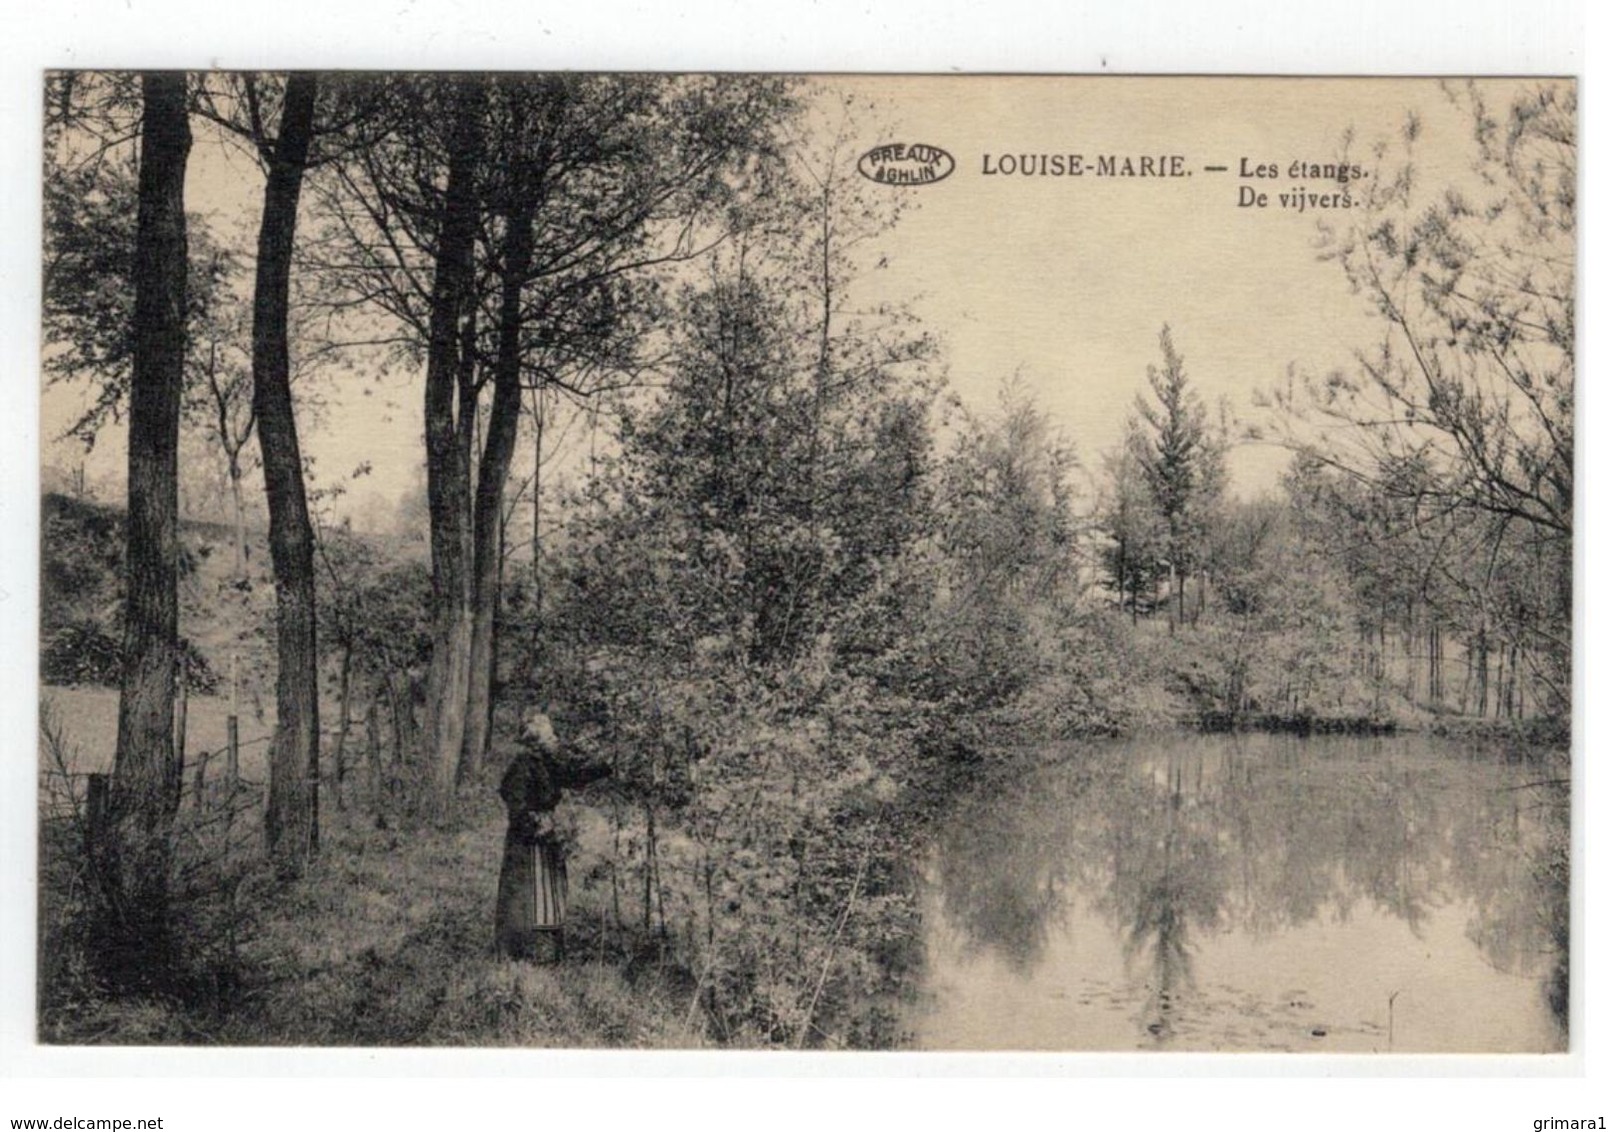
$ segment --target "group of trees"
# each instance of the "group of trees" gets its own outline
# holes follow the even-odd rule
[[[1296,460],[1282,485],[1285,501],[1238,502],[1224,498],[1226,437],[1189,386],[1182,358],[1164,328],[1161,368],[1151,367],[1121,448],[1110,456],[1102,525],[1110,585],[1135,617],[1158,606],[1166,582],[1171,626],[1199,620],[1209,582],[1219,604],[1217,634],[1234,655],[1248,659],[1256,629],[1301,672],[1314,663],[1278,641],[1287,632],[1336,641],[1352,665],[1325,663],[1330,681],[1362,678],[1377,712],[1392,688],[1412,702],[1484,715],[1560,717],[1569,711],[1572,575],[1575,167],[1575,94],[1553,83],[1522,91],[1503,107],[1489,106],[1475,87],[1448,92],[1476,140],[1468,182],[1427,186],[1418,173],[1419,120],[1410,117],[1400,145],[1377,145],[1360,209],[1332,235],[1328,251],[1386,329],[1380,343],[1357,354],[1356,368],[1312,377],[1302,368],[1259,401],[1273,411],[1258,433],[1291,447]],[[1220,698],[1235,712],[1247,702],[1246,660],[1225,658]],[[1288,688],[1270,708],[1294,709],[1295,681]],[[1463,672],[1448,675],[1450,652],[1462,655]],[[1194,605],[1186,608],[1186,581],[1198,581]]]
[[[864,750],[901,762],[909,746],[888,741],[893,712],[917,726],[916,703],[994,705],[1021,692],[1021,636],[1062,589],[1071,547],[1070,457],[1028,401],[1007,402],[1002,421],[971,420],[943,460],[933,452],[939,390],[932,340],[903,308],[854,298],[873,240],[897,220],[901,198],[850,174],[857,105],[819,99],[837,124],[807,140],[802,91],[787,79],[626,76],[290,76],[53,76],[48,336],[57,373],[96,382],[98,416],[80,424],[85,438],[128,409],[131,490],[124,712],[113,777],[122,840],[161,851],[178,793],[172,717],[175,692],[178,439],[186,405],[216,443],[233,489],[238,577],[246,545],[241,488],[253,439],[262,469],[275,595],[276,723],[269,763],[266,847],[282,875],[297,876],[319,846],[321,660],[337,662],[339,777],[356,697],[375,751],[381,716],[389,717],[404,806],[422,820],[447,817],[458,785],[482,780],[502,659],[583,729],[611,701],[610,737],[636,739],[624,795],[686,835],[695,827],[670,809],[672,765],[702,746],[668,729],[680,717],[706,742],[735,742],[733,703],[685,677],[700,668],[788,689],[759,726],[872,698]],[[339,356],[349,366],[422,366],[430,597],[422,612],[416,571],[319,517],[308,482],[292,376]],[[541,545],[536,513],[544,437],[536,436],[532,586],[502,615],[511,510],[507,489],[525,406],[538,430],[560,400],[608,417],[609,448],[555,547]],[[252,280],[185,201],[185,158],[194,133],[247,154],[264,173]],[[128,931],[133,970],[151,970],[166,871],[154,858],[129,869],[126,887],[154,917]],[[126,262],[91,237],[94,224],[129,234],[136,253]],[[755,787],[766,763],[748,755],[734,771]],[[123,173],[140,180],[139,217],[130,217]],[[496,627],[522,621],[524,632],[501,644]]]
[[[928,516],[931,406],[938,388],[928,372],[931,345],[899,316],[858,308],[847,292],[855,268],[848,251],[880,218],[843,166],[807,157],[776,189],[777,217],[705,261],[698,276],[669,295],[666,383],[653,395],[621,400],[612,418],[613,453],[587,487],[556,550],[558,575],[548,605],[551,695],[581,743],[597,742],[618,767],[609,904],[621,908],[620,887],[634,894],[628,921],[665,945],[689,947],[678,957],[703,978],[702,999],[722,1029],[774,1042],[801,1042],[810,1024],[827,1025],[814,985],[823,940],[873,842],[865,806],[901,751],[879,747],[883,727],[861,703],[899,628],[895,614],[916,608],[903,583]],[[887,886],[882,869],[859,881],[866,901]]]
[[[423,801],[428,810],[445,812],[456,785],[479,776],[490,741],[497,605],[504,557],[505,494],[527,390],[587,398],[628,382],[653,361],[650,326],[665,307],[666,268],[693,258],[749,223],[745,210],[789,99],[786,84],[775,80],[546,75],[385,80],[387,130],[333,177],[315,253],[324,286],[369,319],[382,318],[398,353],[426,362],[427,481],[433,577],[433,651],[427,688],[425,753],[432,785]]]
[[[49,133],[46,340],[59,350],[50,360],[60,373],[89,370],[102,387],[94,408],[76,427],[89,441],[105,418],[127,411],[129,428],[124,671],[112,803],[122,859],[139,865],[111,887],[129,907],[151,910],[119,917],[136,953],[164,945],[167,828],[179,795],[173,720],[178,636],[178,457],[181,417],[188,398],[214,423],[231,472],[237,515],[237,558],[244,547],[239,506],[243,449],[256,433],[265,470],[280,615],[279,713],[268,823],[271,849],[294,872],[317,842],[314,791],[318,725],[313,681],[314,605],[298,574],[312,548],[291,399],[288,327],[290,261],[298,195],[312,129],[313,75],[287,80],[279,136],[266,135],[261,102],[253,96],[250,116],[230,124],[252,136],[269,171],[252,294],[250,407],[244,408],[242,373],[219,355],[230,339],[232,258],[205,238],[192,242],[184,179],[193,142],[192,121],[208,104],[205,89],[181,74],[153,73],[140,76],[63,74],[51,77]],[[132,164],[137,185],[131,256],[126,259],[116,234],[131,231],[124,190]],[[85,229],[99,212],[108,223],[99,232]],[[88,302],[72,298],[79,288],[95,297]],[[162,970],[161,962],[132,965]]]
[[[687,260],[738,231],[790,98],[788,82],[770,79],[579,76],[61,75],[50,78],[46,327],[52,371],[97,382],[95,407],[77,429],[90,442],[100,425],[127,412],[130,434],[125,661],[113,807],[127,842],[161,852],[176,795],[172,711],[175,693],[178,440],[187,396],[215,426],[238,503],[245,445],[256,435],[263,475],[276,596],[276,716],[265,827],[269,852],[284,874],[297,875],[318,846],[319,672],[316,548],[291,381],[298,353],[365,350],[382,365],[388,353],[426,361],[426,453],[432,559],[434,645],[414,801],[418,812],[445,815],[457,783],[477,774],[488,743],[505,491],[525,389],[588,397],[647,363],[649,321],[663,308],[661,268]],[[248,153],[265,175],[251,288],[235,277],[234,258],[186,211],[185,176],[194,130]],[[164,868],[132,851],[125,889],[160,922]],[[250,384],[225,355],[243,345],[227,328],[250,323]],[[320,330],[290,335],[294,309],[320,315]],[[130,233],[128,255],[107,233]],[[130,941],[161,936],[137,926]]]
[[[1430,699],[1483,714],[1567,716],[1570,710],[1575,343],[1576,95],[1567,84],[1542,84],[1523,89],[1502,106],[1490,105],[1476,87],[1452,88],[1449,99],[1469,123],[1476,147],[1468,179],[1457,185],[1433,185],[1422,180],[1418,158],[1423,124],[1411,116],[1398,146],[1382,145],[1359,220],[1335,233],[1331,250],[1349,283],[1387,327],[1382,341],[1358,355],[1356,368],[1292,382],[1273,397],[1284,434],[1299,450],[1315,515],[1324,516],[1378,636],[1390,628],[1428,662],[1425,683]],[[1465,653],[1463,676],[1444,677],[1446,641]]]

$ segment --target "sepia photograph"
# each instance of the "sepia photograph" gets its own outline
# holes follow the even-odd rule
[[[1580,128],[1575,78],[852,74],[712,72],[55,69],[43,75],[35,1037],[40,1046],[1023,1052],[1353,1056],[1568,1053],[1580,994],[1572,915],[1573,570]]]

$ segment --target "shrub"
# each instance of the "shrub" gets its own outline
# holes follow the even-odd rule
[[[44,643],[40,660],[42,683],[60,685],[86,684],[116,686],[121,680],[122,645],[95,622],[79,621],[67,624],[50,634]]]
[[[84,684],[117,687],[122,679],[122,645],[110,632],[96,621],[75,621],[58,628],[45,639],[40,658],[41,682],[51,685]],[[181,640],[182,658],[185,681],[191,690],[205,694],[213,694],[219,686],[219,678],[204,655],[189,640]]]
[[[39,862],[39,1034],[41,1041],[134,1043],[194,1040],[205,1020],[218,1016],[235,1002],[242,978],[242,949],[254,932],[255,888],[268,881],[259,850],[260,837],[250,818],[260,805],[255,791],[216,791],[201,799],[183,795],[170,839],[169,932],[174,948],[164,969],[143,971],[139,989],[117,984],[115,957],[105,949],[107,916],[116,915],[117,899],[108,900],[87,851],[90,835],[84,776],[68,770],[78,763],[49,704],[39,714],[42,766]]]

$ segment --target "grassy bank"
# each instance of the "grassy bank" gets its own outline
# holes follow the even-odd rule
[[[241,940],[230,977],[181,996],[115,1000],[98,995],[80,967],[57,973],[72,986],[59,986],[41,1003],[40,1040],[65,1043],[380,1046],[396,1045],[679,1048],[705,1044],[679,971],[658,963],[653,949],[634,954],[607,948],[607,934],[589,927],[603,915],[587,885],[574,903],[568,952],[560,964],[536,965],[498,958],[492,951],[492,916],[504,820],[492,800],[468,804],[456,830],[378,830],[369,816],[351,811],[327,819],[323,854],[303,879],[281,886],[258,874],[248,879],[235,926]]]
[[[180,911],[188,928],[187,970],[169,995],[116,999],[102,992],[90,968],[83,844],[83,775],[110,769],[118,697],[114,688],[48,688],[42,702],[47,740],[42,743],[39,1038],[46,1043],[387,1046],[684,1047],[704,1044],[684,976],[651,946],[600,926],[605,913],[598,884],[575,884],[568,953],[559,964],[541,966],[502,959],[492,950],[492,917],[504,826],[504,814],[490,788],[468,793],[451,828],[380,828],[362,781],[345,811],[328,802],[322,818],[322,852],[306,875],[292,884],[275,881],[261,860],[264,723],[243,722],[242,787],[229,797],[215,774],[198,807],[189,776],[178,822]],[[212,697],[195,697],[188,724],[190,759],[224,745],[226,702]],[[580,863],[601,852],[599,815],[576,803],[570,816],[584,841]]]
[[[504,818],[490,799],[468,807],[459,830],[381,831],[357,821],[344,823],[318,865],[277,900],[245,957],[256,974],[244,989],[248,1007],[220,1032],[221,1040],[272,1044],[676,1047],[702,1044],[669,980],[652,963],[604,950],[605,934],[584,927],[601,918],[586,889],[573,904],[568,952],[560,964],[540,966],[497,958],[492,951],[492,918]]]

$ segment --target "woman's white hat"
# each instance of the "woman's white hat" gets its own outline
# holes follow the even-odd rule
[[[532,709],[523,717],[522,734],[524,739],[531,741],[547,752],[554,751],[559,744],[550,718],[543,710]]]

